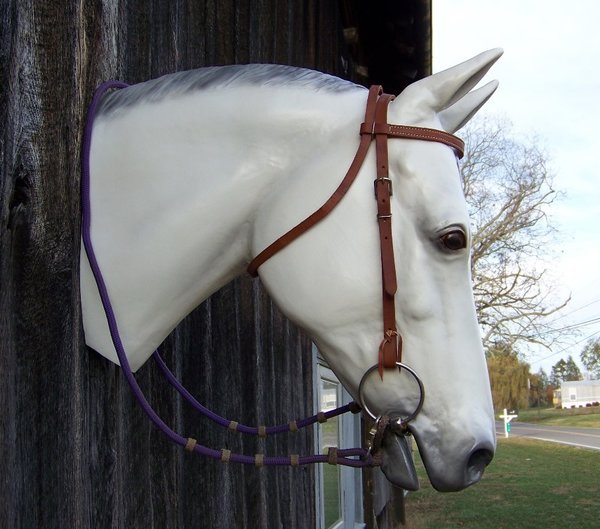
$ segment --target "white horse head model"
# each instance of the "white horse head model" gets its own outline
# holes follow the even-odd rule
[[[365,88],[322,74],[289,67],[259,65],[212,68],[176,74],[107,94],[94,123],[90,154],[90,204],[93,217],[90,234],[132,370],[138,369],[179,322],[208,296],[241,273],[259,252],[322,205],[338,185],[357,148],[367,95]],[[494,419],[487,372],[473,304],[469,262],[469,222],[454,150],[443,143],[395,138],[389,142],[389,171],[394,191],[391,201],[394,253],[398,288],[395,297],[395,322],[403,340],[403,362],[417,372],[427,392],[421,411],[408,426],[416,439],[433,485],[440,490],[459,490],[479,480],[495,449]],[[348,193],[327,217],[260,266],[259,277],[284,314],[308,332],[345,387],[375,414],[406,416],[416,408],[420,390],[404,370],[364,376],[376,362],[382,331],[382,286],[380,244],[373,190],[375,155],[373,146]],[[389,122],[455,133],[486,102],[497,86],[496,81],[471,91],[502,53],[494,49],[452,68],[412,84],[389,105]],[[81,293],[86,344],[114,362],[118,360],[87,256],[81,253]]]

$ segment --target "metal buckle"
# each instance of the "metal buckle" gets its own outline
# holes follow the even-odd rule
[[[376,197],[377,195],[377,183],[381,181],[382,182],[386,182],[388,185],[389,195],[393,197],[393,189],[392,182],[391,178],[387,177],[379,177],[374,180],[374,190]]]

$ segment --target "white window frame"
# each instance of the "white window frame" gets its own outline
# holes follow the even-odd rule
[[[339,486],[341,498],[341,520],[325,528],[325,515],[323,501],[323,464],[316,465],[315,473],[316,483],[315,491],[317,522],[316,529],[363,529],[367,526],[364,522],[362,480],[361,470],[345,466],[339,466]],[[314,386],[313,399],[315,412],[321,411],[321,380],[325,379],[338,384],[338,405],[342,405],[351,401],[352,398],[323,359],[321,358],[315,345],[313,343],[313,374]],[[348,413],[339,416],[338,446],[344,448],[360,446],[361,442],[361,428],[360,415]],[[321,432],[320,425],[316,425],[314,439],[316,454],[321,449]]]

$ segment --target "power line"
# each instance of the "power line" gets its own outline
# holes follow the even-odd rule
[[[594,317],[594,318],[580,322],[575,323],[567,325],[557,329],[551,329],[547,331],[548,333],[553,332],[557,332],[570,329],[573,329],[590,325],[597,323],[600,323],[600,317]]]
[[[596,303],[600,302],[600,298],[598,298],[582,306],[565,313],[557,316],[557,318],[556,318],[549,323],[551,324],[568,316],[574,313],[584,309]]]
[[[559,354],[588,340],[599,334],[600,334],[600,329],[573,344],[564,347],[558,351],[540,359],[535,359],[530,362],[532,363],[537,363],[542,362]]]

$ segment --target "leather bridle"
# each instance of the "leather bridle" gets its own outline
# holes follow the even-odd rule
[[[204,407],[187,391],[170,371],[156,350],[152,356],[171,385],[199,412],[231,431],[257,435],[261,437],[284,432],[293,432],[317,422],[322,422],[346,412],[358,413],[361,408],[380,424],[380,420],[368,408],[363,397],[363,386],[368,375],[378,367],[381,376],[383,369],[403,367],[417,380],[420,394],[418,404],[412,414],[399,420],[399,426],[403,427],[419,413],[424,400],[424,387],[415,372],[401,363],[402,340],[396,328],[394,299],[397,288],[392,236],[391,209],[392,184],[388,170],[387,138],[401,138],[440,142],[450,146],[462,158],[464,143],[458,138],[445,132],[433,129],[387,124],[387,109],[394,96],[384,94],[380,86],[373,86],[369,91],[364,123],[360,127],[361,140],[353,161],[340,185],[323,206],[270,245],[253,259],[247,269],[250,274],[256,277],[259,266],[328,215],[342,199],[356,178],[373,140],[376,145],[377,175],[375,182],[375,194],[377,202],[381,252],[383,315],[383,338],[379,346],[379,362],[365,372],[358,389],[361,406],[352,403],[327,412],[320,412],[312,417],[276,426],[249,427],[219,416]],[[118,81],[106,81],[96,90],[89,108],[83,139],[81,188],[82,206],[82,239],[91,269],[94,275],[112,339],[123,373],[139,405],[156,427],[175,443],[192,452],[225,462],[229,461],[257,465],[286,465],[297,466],[315,463],[327,463],[358,467],[382,464],[376,453],[379,442],[374,443],[375,449],[355,448],[344,449],[331,447],[327,454],[278,456],[270,457],[260,454],[249,456],[233,453],[227,449],[216,450],[202,445],[193,438],[182,435],[166,424],[151,406],[137,382],[128,361],[106,284],[97,260],[91,236],[90,157],[93,122],[102,97],[108,90],[126,88],[128,84]]]
[[[397,291],[397,283],[393,244],[391,203],[392,189],[392,180],[389,173],[388,148],[387,144],[388,138],[398,138],[430,141],[442,143],[453,148],[458,158],[462,158],[464,151],[464,143],[460,138],[440,130],[422,127],[388,124],[387,119],[388,105],[396,96],[383,93],[382,86],[374,85],[369,90],[364,121],[360,127],[360,143],[351,165],[339,186],[323,205],[308,217],[280,237],[257,255],[250,263],[247,268],[248,273],[255,278],[258,274],[258,268],[271,257],[287,246],[322,220],[338,205],[355,180],[374,139],[376,156],[376,177],[374,184],[379,232],[381,259],[382,291],[383,337],[379,346],[378,369],[382,378],[384,369],[394,369],[402,364],[402,338],[397,329],[395,311],[395,295]]]

